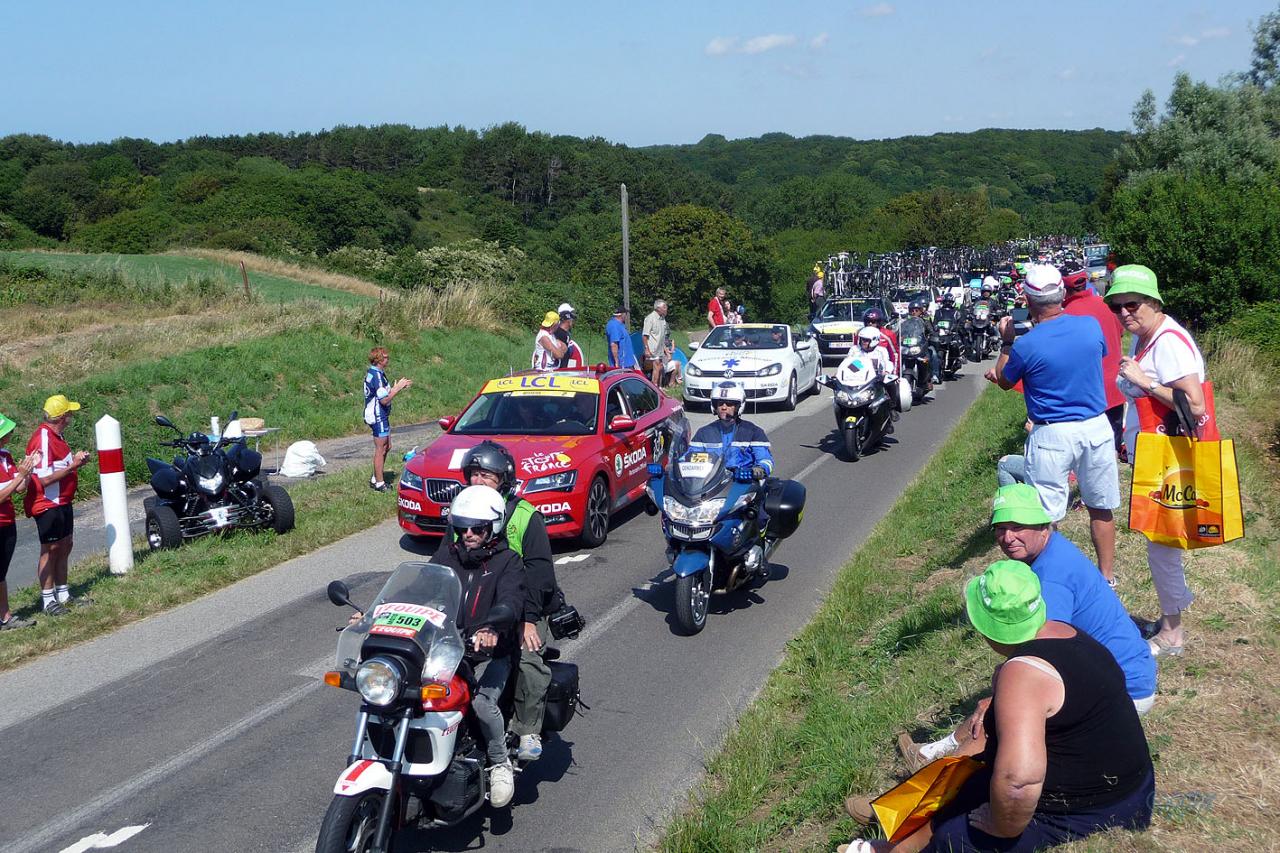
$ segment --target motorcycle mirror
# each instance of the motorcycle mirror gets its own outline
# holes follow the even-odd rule
[[[347,606],[353,609],[358,609],[350,600],[348,587],[341,581],[335,580],[329,583],[326,590],[328,598],[334,605],[341,606]]]
[[[155,423],[159,426],[177,430],[177,428],[167,417],[160,415],[155,417]]]
[[[648,475],[651,479],[661,478],[663,475],[663,468],[661,464],[657,463],[649,463],[646,467]]]
[[[227,419],[228,424],[238,419],[238,409],[232,409]]]

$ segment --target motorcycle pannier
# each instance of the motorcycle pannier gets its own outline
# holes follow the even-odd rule
[[[543,728],[543,732],[560,732],[567,726],[576,711],[579,695],[579,676],[577,664],[554,661],[549,661],[548,665],[551,671],[551,681],[547,691]]]
[[[798,528],[802,517],[806,499],[806,489],[802,483],[791,480],[776,480],[770,482],[767,487],[764,503],[765,510],[769,515],[769,534],[783,538],[790,537]]]
[[[458,820],[464,816],[469,806],[480,797],[481,773],[480,762],[464,760],[456,756],[430,794],[429,800],[434,807],[438,819],[447,822]]]

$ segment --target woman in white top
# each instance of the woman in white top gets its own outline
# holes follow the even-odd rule
[[[531,365],[534,370],[543,371],[549,371],[555,369],[560,360],[564,355],[567,348],[566,344],[556,339],[554,335],[554,328],[560,323],[560,315],[555,311],[548,311],[544,317],[543,323],[536,333]]]
[[[1164,313],[1155,273],[1144,265],[1127,265],[1116,268],[1105,299],[1134,339],[1130,353],[1121,359],[1117,385],[1129,400],[1126,413],[1124,440],[1130,461],[1134,458],[1139,422],[1134,401],[1146,396],[1170,409],[1174,407],[1174,390],[1185,391],[1192,416],[1202,420],[1206,412],[1204,392],[1205,368],[1202,353],[1187,330]],[[1182,611],[1188,608],[1195,597],[1186,585],[1182,550],[1148,541],[1148,562],[1162,610],[1159,632],[1149,641],[1153,655],[1179,655],[1183,647]]]

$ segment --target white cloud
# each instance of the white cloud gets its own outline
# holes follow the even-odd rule
[[[1199,42],[1199,38],[1194,36],[1184,34],[1174,39],[1174,43],[1180,45],[1188,47],[1195,47]]]
[[[718,36],[711,39],[707,44],[704,50],[706,55],[716,57],[723,56],[733,51],[737,45],[738,39],[737,37]]]
[[[768,34],[750,38],[744,42],[741,48],[741,52],[747,54],[757,54],[782,47],[794,47],[798,42],[797,36],[788,34]]]
[[[1166,67],[1175,67],[1183,63],[1187,58],[1185,53],[1181,53],[1170,59]]]
[[[810,49],[817,51],[822,50],[827,44],[829,40],[829,33],[824,32],[810,39],[809,44]]]
[[[1075,77],[1077,73],[1077,68],[1073,66],[1064,69],[1057,73],[1057,77],[1062,80],[1069,80]]]
[[[881,2],[865,8],[861,10],[860,15],[867,17],[882,17],[894,14],[895,8],[889,3],[885,2]]]
[[[1208,40],[1224,38],[1231,35],[1231,29],[1224,27],[1215,27],[1203,31],[1200,35],[1201,40]]]

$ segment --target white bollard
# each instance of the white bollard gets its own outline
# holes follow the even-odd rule
[[[128,516],[126,477],[124,471],[121,435],[119,421],[106,414],[95,425],[96,438],[104,519],[106,525],[110,571],[116,575],[126,574],[134,565],[133,549]]]

